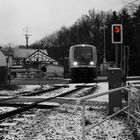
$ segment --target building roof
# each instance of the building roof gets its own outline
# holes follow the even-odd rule
[[[13,48],[13,54],[14,58],[27,58],[35,52],[37,51],[37,49],[27,49],[17,48]],[[40,51],[46,54],[47,55],[48,55],[47,51],[44,49],[39,49],[39,51]]]
[[[13,48],[9,47],[7,48],[1,48],[2,53],[6,56],[13,56],[15,58],[27,58],[38,50],[41,52],[42,52],[47,55],[48,55],[47,50],[43,49],[29,49],[17,48]]]
[[[16,48],[12,48],[8,47],[10,48],[1,48],[1,52],[2,52],[4,56],[11,56],[15,59],[23,59],[34,62],[38,61],[39,62],[52,63],[56,63],[56,60],[53,59],[49,57],[46,49],[32,49]]]
[[[55,60],[51,58],[45,53],[40,50],[38,50],[36,51],[27,58],[26,61],[28,59],[30,61],[35,61],[48,62],[57,62]]]
[[[6,56],[13,56],[13,51],[11,47],[7,47],[9,48],[1,48],[2,53]]]

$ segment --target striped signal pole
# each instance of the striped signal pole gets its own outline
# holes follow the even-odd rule
[[[29,33],[29,31],[28,26],[24,29],[25,33],[26,44],[26,48],[28,48],[28,42],[29,36],[31,36]]]

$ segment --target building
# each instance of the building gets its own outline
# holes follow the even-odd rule
[[[12,48],[8,47],[10,48],[1,48],[0,51],[0,57],[1,61],[0,62],[0,66],[7,66],[11,71],[11,72],[12,77],[20,78],[24,78],[37,77],[46,76],[47,74],[47,67],[49,67],[49,72],[50,70],[50,65],[55,66],[56,72],[56,74],[58,70],[60,74],[60,66],[59,67],[57,61],[49,57],[46,49],[30,49],[16,48]],[[62,73],[64,71],[62,70],[61,70]],[[54,69],[54,67],[51,68]]]
[[[7,66],[6,59],[6,57],[2,52],[0,49],[0,66]]]
[[[8,83],[8,79],[7,70],[7,64],[6,59],[7,61],[6,57],[0,49],[0,88],[6,88]]]

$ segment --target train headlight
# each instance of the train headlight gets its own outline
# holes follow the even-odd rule
[[[77,66],[78,64],[77,60],[76,62],[75,60],[73,63],[74,66]]]
[[[90,61],[90,65],[94,65],[94,62],[92,61]]]

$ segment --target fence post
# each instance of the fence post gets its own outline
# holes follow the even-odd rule
[[[85,140],[85,102],[83,100],[82,105],[82,140]]]
[[[130,119],[129,115],[131,110],[130,99],[131,90],[132,89],[128,90],[128,104],[129,108],[128,109],[127,120],[129,123],[129,117]],[[128,85],[129,85],[129,84],[128,83]],[[131,88],[131,87],[130,86],[130,88]]]

